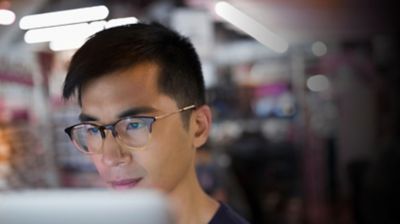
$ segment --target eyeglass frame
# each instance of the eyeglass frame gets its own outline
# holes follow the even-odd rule
[[[184,107],[175,111],[160,115],[156,116],[139,116],[135,115],[123,117],[109,124],[103,125],[98,125],[91,122],[82,122],[68,127],[63,130],[69,137],[76,149],[84,154],[90,155],[95,154],[101,154],[102,148],[103,148],[104,140],[106,137],[106,130],[110,130],[114,138],[120,146],[128,148],[135,151],[140,150],[146,147],[151,138],[152,129],[153,123],[157,121],[165,118],[177,113],[179,113],[193,109],[196,109],[196,105],[192,103],[192,105]],[[116,124],[123,120],[127,119],[132,118],[143,119],[148,129],[149,135],[146,144],[140,147],[136,147],[130,146],[120,140],[117,132],[115,129]],[[76,126],[84,125],[89,124],[95,126],[100,132],[102,139],[102,143],[100,147],[99,152],[89,152],[84,150],[79,147],[73,137],[73,131]]]

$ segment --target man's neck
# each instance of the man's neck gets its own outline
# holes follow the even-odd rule
[[[187,174],[188,176],[174,191],[169,193],[176,215],[176,224],[189,224],[208,223],[212,218],[219,206],[219,203],[206,194],[200,186],[194,169]]]

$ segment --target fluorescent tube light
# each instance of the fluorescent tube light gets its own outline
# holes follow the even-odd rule
[[[31,29],[44,27],[64,25],[68,24],[79,23],[104,19],[108,16],[109,12],[108,8],[105,6],[95,6],[91,7],[81,8],[76,9],[66,10],[33,15],[24,16],[19,23],[20,28],[25,30],[27,29]]]
[[[125,25],[132,24],[134,24],[138,22],[138,19],[135,17],[124,17],[126,18],[121,18],[113,19],[109,20],[105,26],[106,29],[113,27]]]
[[[74,38],[77,36],[87,37],[90,36],[90,32],[89,25],[88,23],[79,23],[81,24],[77,24],[61,26],[45,28],[30,30],[27,31],[24,36],[24,39],[26,43],[36,43],[52,41],[60,39],[69,38]]]
[[[216,14],[243,31],[251,36],[263,44],[276,52],[281,53],[286,52],[289,46],[287,42],[274,33],[269,30],[264,26],[239,10],[237,9],[227,2],[222,1],[215,4],[215,10]]]
[[[65,39],[85,39],[100,31],[104,29],[107,23],[106,21],[102,20],[101,21],[97,21],[89,23],[83,23],[68,25],[52,27],[42,28],[37,29],[29,30],[25,33],[24,39],[26,43],[33,43],[48,42]]]
[[[49,48],[53,51],[57,51],[72,50],[80,48],[86,41],[86,39],[82,39],[79,38],[75,39],[67,39],[52,41],[49,44]]]
[[[104,29],[107,29],[112,27],[124,25],[137,23],[138,19],[134,17],[127,17],[125,18],[121,18],[113,19],[109,21],[97,21],[90,23],[85,34],[83,35],[77,36],[74,38],[60,38],[49,42],[49,48],[54,51],[57,51],[72,50],[80,48],[86,41],[88,37]],[[64,31],[67,32],[69,31]]]

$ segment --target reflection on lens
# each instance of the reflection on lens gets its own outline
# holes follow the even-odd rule
[[[81,124],[83,125],[76,126],[73,131],[73,135],[74,141],[78,148],[79,149],[84,152],[91,153],[96,153],[101,148],[102,140],[101,133],[99,129],[95,126],[90,124]]]
[[[130,147],[142,147],[142,146],[146,145],[148,138],[149,135],[149,131],[148,127],[146,123],[143,119],[135,118],[127,118],[129,119],[122,120],[117,124],[116,129],[119,138],[122,142]]]

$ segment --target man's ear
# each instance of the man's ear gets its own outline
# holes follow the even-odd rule
[[[192,113],[192,120],[191,118],[192,123],[193,143],[193,147],[198,148],[205,144],[208,138],[212,123],[212,115],[210,107],[206,105],[204,105],[195,109]]]

